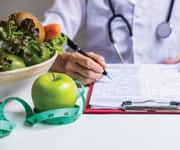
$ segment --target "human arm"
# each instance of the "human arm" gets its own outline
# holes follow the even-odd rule
[[[96,81],[96,79],[100,79],[102,76],[103,71],[105,66],[105,61],[103,57],[92,52],[86,53],[90,56],[93,57],[96,61],[96,62],[91,59],[84,56],[76,52],[67,52],[59,56],[52,68],[51,71],[63,72],[69,75],[75,79],[81,80],[83,84],[87,85],[92,83]]]
[[[180,63],[180,56],[176,56],[176,57],[164,60],[163,63],[166,64],[175,64]]]
[[[78,53],[74,52],[67,52],[67,51],[60,55],[51,69],[53,71],[59,72],[63,72],[69,75],[75,79],[81,80],[84,84],[89,84],[102,77],[103,68],[105,67],[105,63],[104,59],[100,56],[94,53],[89,53],[94,59],[95,57],[96,62]],[[53,23],[51,22],[55,21],[61,25],[63,33],[67,35],[72,39],[73,39],[82,23],[85,18],[85,1],[81,0],[70,0],[66,1],[60,0],[55,0],[53,6],[47,12],[45,16],[46,16],[46,20],[43,24]]]

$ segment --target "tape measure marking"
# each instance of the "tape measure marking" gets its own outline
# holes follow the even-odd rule
[[[25,125],[29,125],[32,126],[38,123],[43,123],[51,125],[63,125],[71,123],[77,120],[81,114],[83,112],[86,105],[86,100],[84,96],[85,91],[83,86],[80,81],[75,80],[75,82],[79,88],[78,87],[78,91],[79,93],[78,98],[81,97],[82,102],[82,106],[75,105],[73,108],[67,108],[55,109],[43,112],[37,113],[33,112],[32,108],[31,108],[27,102],[20,98],[16,97],[10,97],[6,99],[3,101],[2,102],[0,106],[0,138],[4,137],[8,135],[12,132],[16,125],[14,123],[7,119],[4,113],[5,106],[11,101],[16,101],[23,105],[24,109],[25,109],[26,113]]]

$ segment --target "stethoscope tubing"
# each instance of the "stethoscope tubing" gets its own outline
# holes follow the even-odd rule
[[[166,18],[165,22],[169,23],[172,15],[174,5],[175,1],[176,0],[171,0],[171,2],[169,8],[168,14]]]
[[[119,14],[114,14],[116,15],[112,15],[108,22],[108,30],[110,41],[113,43],[115,43],[115,41],[113,37],[112,24],[115,19],[119,18],[123,20],[126,25],[128,29],[129,35],[130,36],[132,37],[133,35],[132,29],[130,23],[128,21],[123,15]]]
[[[123,20],[126,25],[128,29],[129,35],[132,36],[133,36],[133,33],[132,28],[128,20],[121,14],[120,13],[116,14],[115,10],[112,3],[112,0],[108,0],[109,6],[111,10],[113,15],[111,16],[108,22],[108,30],[109,38],[112,43],[116,42],[115,41],[113,37],[112,30],[112,24],[115,19],[120,18]],[[165,23],[168,23],[169,24],[172,14],[175,1],[176,0],[171,0],[169,8],[167,17],[166,18]]]
[[[112,13],[112,15],[108,21],[107,27],[109,36],[109,39],[113,45],[114,48],[117,52],[120,58],[122,64],[123,61],[124,63],[123,57],[117,45],[113,36],[113,31],[112,24],[114,20],[120,18],[124,22],[127,27],[129,34],[130,38],[131,36],[132,38],[133,34],[132,28],[129,22],[126,17],[119,13],[116,14],[115,9],[113,6],[112,1],[113,0],[108,0],[109,6]],[[169,7],[168,13],[165,21],[164,21],[158,25],[156,29],[156,33],[158,38],[161,39],[169,37],[172,31],[171,24],[170,26],[170,21],[172,14],[175,1],[176,0],[171,0]]]

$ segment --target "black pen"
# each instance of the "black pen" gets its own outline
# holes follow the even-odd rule
[[[67,39],[67,44],[70,48],[79,53],[89,58],[90,58],[96,62],[98,61],[94,60],[96,59],[90,56],[85,52],[76,44],[67,36],[65,34],[61,33],[63,37],[64,35]],[[110,77],[105,69],[104,70],[102,74],[106,76],[110,79],[112,80],[111,75]]]

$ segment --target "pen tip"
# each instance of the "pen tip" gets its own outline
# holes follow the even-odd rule
[[[104,69],[103,75],[104,75],[111,80],[112,80],[112,78]]]
[[[111,80],[113,80],[111,76],[109,75],[106,76]]]

